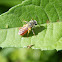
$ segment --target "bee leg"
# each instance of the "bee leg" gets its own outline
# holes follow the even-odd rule
[[[27,36],[28,38],[28,33]]]
[[[33,31],[32,29],[33,35],[35,35],[34,29]]]
[[[28,30],[28,31],[27,38],[30,32],[30,30]]]
[[[25,21],[23,21],[27,24],[29,22]]]
[[[19,31],[21,28],[22,27],[19,27]]]
[[[28,31],[27,38],[31,30],[31,28],[28,28]]]

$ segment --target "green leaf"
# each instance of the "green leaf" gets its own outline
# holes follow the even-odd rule
[[[51,0],[46,0],[48,1],[42,0],[35,0],[37,1],[33,0],[27,0],[25,1],[24,1],[20,4],[13,7],[8,11],[7,12],[0,15],[0,29],[1,27],[0,32],[0,46],[3,47],[22,47],[32,44],[36,44],[32,47],[35,48],[37,48],[45,50],[50,49],[48,50],[53,49],[58,49],[56,50],[62,49],[61,45],[62,37],[61,39],[62,35],[62,31],[61,33],[62,30],[61,25],[62,27],[62,22],[53,23],[45,24],[42,23],[46,23],[47,19],[48,20],[51,22],[56,22],[57,20],[62,21],[62,14],[61,16],[62,12],[61,1]],[[27,39],[27,35],[23,36],[18,35],[19,28],[17,28],[25,24],[24,23],[23,21],[25,21],[23,20],[30,21],[32,18],[36,20],[38,24],[39,25],[35,27],[34,30],[36,34],[36,36],[33,36],[32,32],[30,33],[28,38]]]
[[[29,1],[29,0],[27,0],[21,3],[23,3],[12,8],[9,11],[3,14],[0,16],[0,21],[1,23],[0,23],[0,28],[6,28],[6,25],[8,25],[9,28],[13,28],[13,27],[19,27],[23,25],[23,21],[26,20],[28,21],[31,20],[32,18],[34,19],[37,20],[38,24],[41,24],[41,23],[46,23],[47,20],[49,20],[50,22],[56,22],[57,20],[62,21],[62,15],[61,15],[62,14],[62,10],[61,9],[62,9],[61,5],[62,5],[60,1],[58,2],[58,1],[54,1],[52,2],[51,1],[47,4],[47,2],[46,3],[43,0],[42,3],[45,3],[45,6],[44,5],[41,5],[41,3],[40,4],[41,6],[38,6],[38,5],[34,5],[34,2],[35,0],[31,0]],[[37,3],[37,0],[36,1],[35,3]],[[38,2],[39,5],[39,2],[40,0]],[[43,8],[42,6],[44,6]],[[53,2],[55,2],[53,3]],[[47,0],[48,1],[48,0]],[[60,4],[60,5],[59,5]]]
[[[28,45],[34,44],[33,48],[37,48],[45,50],[47,50],[51,49],[49,50],[54,49],[58,49],[56,50],[62,49],[62,42],[61,44],[62,38],[62,30],[61,25],[62,27],[62,22],[58,22],[56,23],[42,24],[40,27],[39,25],[34,28],[35,36],[33,36],[32,32],[30,33],[28,37],[26,36],[28,35],[22,36],[18,35],[18,30],[19,32],[18,28],[2,29],[0,29],[0,46],[3,47],[24,47]],[[37,31],[37,29],[38,29],[38,30]]]
[[[46,23],[46,22],[48,19],[46,14],[41,7],[36,6],[32,5],[25,6],[19,5],[20,6],[16,6],[11,9],[6,13],[5,13],[0,16],[0,20],[1,24],[0,22],[0,28],[6,28],[6,26],[7,24],[9,28],[18,27],[22,26],[23,24],[24,19],[25,20],[29,20],[28,21],[32,19],[32,18],[36,20],[37,20],[38,24],[45,23]],[[41,13],[41,11],[42,11],[42,12]],[[43,15],[42,16],[42,14],[43,14]],[[29,17],[28,18],[28,16],[29,16]]]

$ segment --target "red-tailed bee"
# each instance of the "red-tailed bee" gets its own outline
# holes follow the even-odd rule
[[[24,25],[22,25],[24,26],[20,28],[18,34],[23,36],[24,35],[28,32],[28,34],[29,34],[32,28],[36,25],[37,25],[37,21],[36,20],[32,20],[28,22],[26,21],[24,21],[28,23]],[[33,34],[35,34],[33,30],[32,29]]]

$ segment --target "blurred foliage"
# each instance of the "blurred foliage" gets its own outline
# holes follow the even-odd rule
[[[24,62],[31,62],[29,61],[34,62],[42,62],[40,61],[45,62],[50,60],[48,59],[58,51],[54,50],[48,51],[50,50],[46,51],[42,51],[39,49],[35,50],[37,49],[33,49],[23,48],[25,49],[19,48],[5,48],[1,50],[0,53],[3,57],[4,59],[4,57],[7,58],[8,61],[15,62],[21,61]],[[1,62],[1,61],[0,60],[0,62]]]
[[[5,48],[1,50],[0,53],[0,62],[3,62],[1,61],[6,62],[4,61],[9,62],[62,62],[62,51],[50,50],[42,50],[42,51],[39,49],[34,49],[28,48],[30,49],[26,48]]]

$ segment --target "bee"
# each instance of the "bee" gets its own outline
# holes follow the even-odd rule
[[[24,26],[20,28],[18,34],[23,36],[24,35],[28,32],[28,34],[29,34],[32,28],[36,25],[37,25],[37,21],[36,20],[32,20],[32,18],[29,22],[25,21],[27,24],[23,25]],[[32,29],[33,34],[35,34],[33,30]]]

